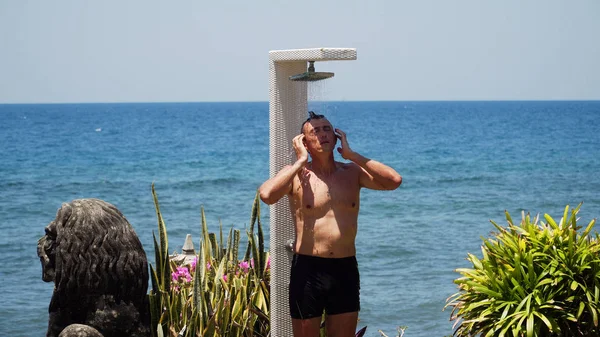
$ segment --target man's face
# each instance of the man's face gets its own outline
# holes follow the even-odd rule
[[[304,141],[305,144],[309,153],[332,152],[336,144],[337,139],[332,125],[325,117],[320,119],[312,119],[304,125],[303,132],[305,136]]]

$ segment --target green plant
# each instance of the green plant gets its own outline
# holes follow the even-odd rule
[[[598,254],[600,247],[599,234],[589,235],[595,224],[594,218],[581,233],[576,220],[581,204],[569,213],[569,205],[565,208],[563,216],[558,225],[550,215],[544,214],[545,223],[540,221],[538,216],[532,220],[529,214],[522,213],[521,225],[515,225],[508,212],[505,212],[509,227],[504,228],[491,221],[498,231],[490,239],[483,239],[481,260],[471,253],[467,257],[474,267],[456,269],[462,276],[454,281],[460,290],[448,299],[446,307],[453,307],[450,319],[455,321],[455,336],[568,336],[598,336],[600,332],[598,325],[598,315],[600,295],[600,260]]]
[[[236,337],[245,336],[267,336],[270,330],[269,315],[269,284],[270,270],[268,253],[264,251],[264,240],[260,218],[259,198],[257,193],[253,204],[250,229],[247,233],[249,244],[243,260],[238,261],[238,252],[240,237],[239,230],[230,230],[227,240],[227,247],[223,246],[223,233],[220,225],[219,240],[214,233],[209,233],[203,208],[201,212],[201,232],[200,247],[196,262],[189,265],[179,265],[169,259],[168,253],[168,237],[153,183],[152,190],[158,220],[159,242],[154,235],[156,268],[150,266],[151,270],[152,289],[149,296],[153,337],[174,336]],[[258,235],[253,234],[255,222],[257,223]]]

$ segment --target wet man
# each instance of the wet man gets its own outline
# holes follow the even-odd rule
[[[333,128],[332,124],[322,115],[317,115],[310,111],[310,116],[302,125],[300,134],[292,140],[297,159],[294,164],[286,166],[259,188],[260,197],[266,204],[274,204],[287,194],[295,223],[295,241],[289,289],[289,303],[295,337],[318,337],[323,310],[327,313],[326,326],[329,337],[354,337],[360,308],[359,293],[360,287],[355,245],[360,189],[393,190],[400,186],[402,178],[394,169],[379,162],[365,157],[350,148],[346,135],[342,130]],[[349,163],[335,162],[333,152],[338,138],[342,145],[336,149]]]

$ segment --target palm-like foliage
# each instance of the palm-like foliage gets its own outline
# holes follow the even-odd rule
[[[474,267],[457,269],[462,276],[454,281],[459,286],[459,292],[450,297],[446,306],[452,308],[451,320],[456,320],[454,336],[528,336],[599,336],[598,318],[600,291],[600,241],[597,233],[592,237],[590,233],[595,223],[594,218],[580,234],[576,216],[582,204],[570,212],[567,206],[559,223],[546,214],[545,223],[522,213],[521,225],[515,225],[507,211],[508,228],[504,228],[491,221],[498,231],[493,238],[483,240],[481,259],[472,254],[468,254],[468,259]]]
[[[258,193],[255,199],[251,217],[251,227],[247,234],[249,243],[247,251],[242,261],[238,261],[238,251],[240,236],[239,230],[231,230],[227,239],[227,246],[224,248],[222,226],[217,240],[215,233],[209,233],[203,209],[201,213],[201,236],[199,253],[195,265],[179,266],[174,262],[169,260],[167,233],[153,185],[151,186],[158,218],[159,242],[154,238],[156,261],[156,269],[151,266],[152,289],[149,295],[153,337],[172,336],[219,336],[267,336],[270,330],[269,317],[269,274],[268,254],[264,250],[264,241],[261,223]],[[254,223],[258,224],[258,235],[254,234]]]

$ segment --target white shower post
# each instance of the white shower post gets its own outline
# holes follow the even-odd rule
[[[270,177],[274,176],[280,169],[296,160],[291,141],[300,131],[300,127],[308,115],[307,82],[289,80],[290,76],[306,72],[308,61],[357,60],[356,48],[313,48],[309,49],[279,50],[269,52],[270,84],[270,103],[269,107],[270,115]],[[271,262],[270,313],[271,337],[285,337],[293,335],[289,313],[288,296],[288,286],[292,253],[286,249],[286,243],[294,238],[294,227],[287,196],[270,207],[270,252]]]

